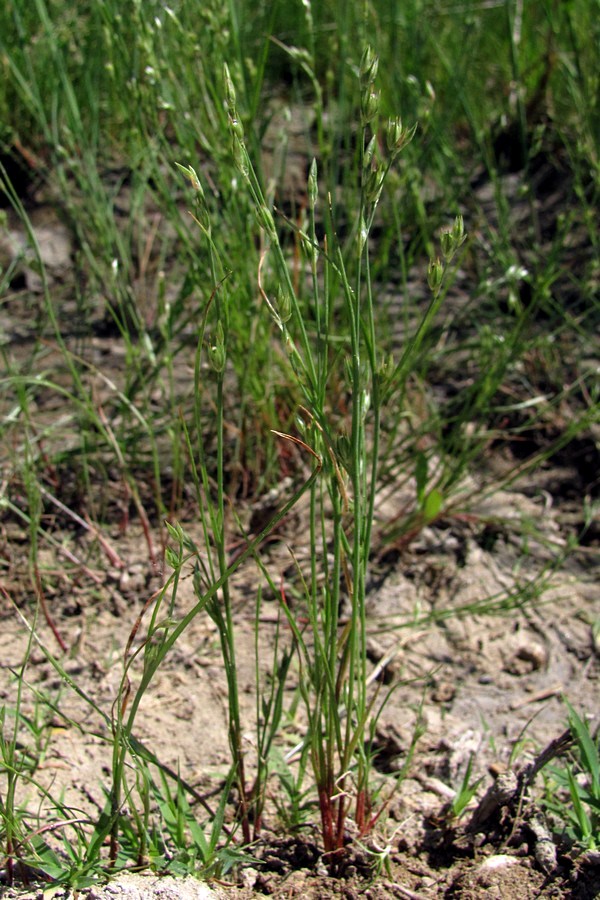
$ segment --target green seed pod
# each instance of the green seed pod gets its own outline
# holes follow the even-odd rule
[[[236,97],[235,90],[227,63],[224,63],[223,69],[224,75],[225,89],[226,101],[228,109],[233,118],[235,117],[236,105]]]
[[[265,230],[270,240],[277,240],[277,234],[274,221],[273,216],[269,209],[266,206],[262,205],[257,207],[255,211],[256,218],[261,228]]]
[[[377,75],[379,61],[378,57],[373,50],[371,46],[367,45],[362,56],[360,66],[360,84],[363,89],[367,87],[373,83]]]
[[[368,239],[368,231],[365,220],[363,216],[361,216],[360,227],[358,232],[359,250],[361,255]]]
[[[233,135],[241,141],[243,140],[244,136],[244,129],[242,124],[240,120],[236,118],[230,116],[229,121],[229,126],[231,130]]]
[[[376,166],[372,168],[366,178],[364,187],[365,195],[367,202],[376,204],[379,200],[385,177],[385,171]]]
[[[379,92],[370,87],[363,92],[361,99],[361,118],[363,126],[371,122],[378,113],[380,97]]]
[[[312,62],[311,56],[308,49],[294,46],[287,46],[287,52],[288,56],[301,66],[306,67],[310,69]]]
[[[393,355],[389,353],[381,363],[376,373],[376,381],[381,392],[384,393],[389,387],[395,371],[395,363]]]
[[[455,253],[455,246],[452,234],[450,231],[443,231],[440,236],[440,239],[442,254],[445,260],[449,261]]]
[[[288,293],[283,291],[280,285],[277,291],[276,309],[280,320],[283,324],[288,322],[291,317],[292,311],[292,306],[291,299]]]
[[[389,118],[386,129],[386,144],[389,151],[394,157],[412,140],[416,132],[417,127],[417,123],[410,127],[403,127],[401,117]]]
[[[309,261],[316,262],[316,250],[312,241],[308,234],[304,231],[300,229],[297,234],[301,242],[301,246]]]
[[[389,151],[392,152],[396,150],[398,144],[401,139],[403,130],[401,118],[398,116],[393,118],[389,118],[386,127],[386,144]]]
[[[193,189],[199,194],[200,198],[204,199],[204,192],[199,178],[196,172],[192,166],[184,166],[177,163],[175,164],[190,182]]]
[[[232,145],[232,149],[234,160],[236,167],[245,179],[247,179],[249,174],[249,169],[247,156],[245,147],[242,141],[238,137],[234,135]]]
[[[364,153],[363,164],[363,169],[367,169],[370,167],[373,160],[375,150],[377,143],[376,135],[373,135],[366,148]]]
[[[443,279],[444,268],[442,263],[439,258],[431,259],[429,263],[428,270],[427,279],[430,290],[437,296]]]
[[[451,232],[456,250],[464,243],[467,237],[464,228],[464,221],[462,215],[458,215],[455,219]]]
[[[295,421],[296,427],[300,434],[305,435],[308,429],[305,421],[300,414],[295,416]]]
[[[363,421],[365,420],[370,409],[371,405],[371,391],[365,387],[362,392],[362,413]]]
[[[455,218],[454,224],[451,229],[442,232],[440,240],[441,242],[442,254],[447,262],[452,259],[460,247],[466,240],[463,217],[460,215]]]

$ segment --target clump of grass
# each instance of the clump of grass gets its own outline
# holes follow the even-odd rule
[[[564,827],[563,837],[582,850],[597,850],[600,846],[600,741],[598,729],[594,732],[589,721],[581,717],[571,705],[567,703],[569,713],[568,719],[572,742],[565,759],[544,768],[545,780],[545,796],[543,802],[544,807],[552,813],[559,828]]]
[[[318,794],[324,849],[330,855],[343,850],[351,808],[359,835],[369,830],[377,817],[371,806],[370,739],[377,715],[376,698],[368,695],[366,589],[378,470],[380,421],[384,394],[403,390],[413,361],[442,301],[445,269],[466,239],[461,217],[442,237],[442,257],[431,260],[428,277],[433,300],[397,364],[380,359],[369,257],[369,238],[388,171],[415,134],[416,126],[405,127],[399,118],[389,118],[384,132],[387,159],[377,151],[379,103],[376,81],[378,59],[369,47],[362,57],[359,81],[361,95],[360,158],[360,198],[356,231],[345,248],[337,241],[334,220],[328,219],[324,244],[317,239],[318,174],[316,160],[312,163],[307,185],[308,213],[306,224],[295,232],[309,265],[311,293],[308,300],[295,285],[281,237],[248,153],[231,75],[225,68],[225,88],[233,155],[244,185],[251,198],[264,243],[257,274],[259,292],[278,332],[303,401],[297,422],[302,436],[292,440],[318,461],[310,485],[309,571],[299,569],[300,597],[307,628],[282,594],[283,609],[298,649],[302,694],[308,723],[306,743]],[[240,792],[244,798],[243,757],[240,751],[233,629],[226,589],[221,600],[208,607],[219,628],[228,677],[231,721],[230,744],[237,763]],[[217,309],[216,339],[208,348],[209,360],[221,380],[226,360],[226,309]],[[334,378],[351,399],[347,420],[338,413],[328,387]],[[191,167],[186,173],[196,190],[201,211],[198,221],[206,235],[204,190],[196,173]],[[217,479],[217,518],[212,520],[212,532],[222,547],[223,500]],[[331,352],[340,345],[342,355]]]

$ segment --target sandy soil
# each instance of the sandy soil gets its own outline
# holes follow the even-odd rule
[[[471,754],[475,754],[473,776],[482,778],[479,797],[494,783],[490,771],[521,770],[566,728],[563,692],[583,712],[596,715],[600,656],[591,630],[600,609],[600,592],[590,560],[595,551],[575,554],[535,598],[521,608],[501,608],[511,590],[550,560],[546,545],[529,546],[527,556],[510,531],[510,521],[522,514],[545,518],[545,533],[556,548],[564,538],[557,509],[543,509],[543,494],[531,499],[516,491],[494,498],[495,511],[505,522],[506,534],[491,550],[482,548],[483,519],[448,521],[427,530],[392,565],[380,561],[369,599],[372,662],[389,683],[397,684],[381,716],[377,731],[378,761],[390,805],[372,840],[388,850],[395,884],[386,876],[368,889],[372,897],[405,896],[398,885],[424,897],[524,896],[564,896],[562,883],[576,872],[564,862],[547,874],[535,862],[535,843],[526,818],[487,822],[477,836],[449,829],[443,810],[462,780]],[[56,594],[47,598],[69,652],[62,662],[68,674],[109,714],[120,686],[125,641],[142,606],[161,580],[150,569],[145,541],[132,525],[125,536],[114,535],[111,541],[125,567],[108,570],[86,540],[65,533],[61,540],[90,564],[95,555],[93,601],[88,578],[78,582],[64,578],[54,554],[46,561],[57,566]],[[142,703],[136,735],[165,763],[202,792],[219,785],[227,766],[226,687],[213,623],[203,615],[194,621],[160,671]],[[56,703],[52,734],[39,763],[37,778],[76,810],[90,810],[102,803],[101,787],[111,770],[106,725],[79,696],[66,688],[40,649],[34,648],[25,674],[28,682]],[[255,851],[269,860],[244,873],[245,895],[264,892],[284,896],[324,896],[325,871],[316,852],[297,873],[298,841],[271,857],[284,840],[277,837],[280,826],[272,811],[267,815],[265,846]],[[250,566],[236,577],[238,664],[244,714],[248,723],[248,759],[252,759],[252,727],[255,684],[253,601],[260,575]],[[15,611],[5,604],[0,638],[2,697],[8,708],[15,702],[15,685],[11,675],[24,658],[27,635]],[[259,638],[262,669],[266,668],[275,631],[276,598],[264,602]],[[365,888],[366,858],[332,881],[331,891],[348,897]],[[281,542],[266,553],[285,572],[286,544],[298,545],[304,532],[300,519],[282,525]],[[407,774],[395,792],[392,778],[403,766],[419,718],[425,729]],[[458,615],[459,608],[498,597],[497,613]],[[301,715],[291,719],[281,739],[288,749],[303,737]],[[183,579],[176,606],[183,613],[194,603],[191,579]],[[13,535],[11,550],[14,573],[19,569],[19,551]],[[41,621],[38,635],[52,648],[53,638]],[[25,711],[35,714],[31,696],[25,696]],[[489,854],[498,859],[497,868],[484,864]],[[543,786],[538,778],[531,794]]]

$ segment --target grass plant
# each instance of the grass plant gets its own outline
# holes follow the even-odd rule
[[[378,59],[368,47],[361,62],[360,77],[361,100],[360,163],[362,172],[359,211],[360,227],[349,250],[356,283],[351,287],[349,277],[350,265],[336,239],[321,249],[316,237],[316,209],[319,193],[316,161],[311,164],[307,188],[309,207],[307,229],[298,233],[311,268],[313,324],[317,340],[309,339],[307,307],[297,291],[272,214],[248,154],[229,70],[225,68],[225,83],[233,152],[238,168],[254,203],[255,214],[265,238],[265,250],[259,265],[272,253],[275,288],[264,284],[259,272],[259,291],[279,331],[304,403],[300,423],[306,447],[318,458],[323,478],[314,481],[310,494],[310,573],[301,573],[309,629],[303,630],[283,597],[284,610],[299,650],[303,696],[308,720],[308,744],[319,800],[323,841],[326,853],[340,852],[343,847],[348,813],[351,803],[360,833],[370,827],[370,785],[367,743],[371,704],[367,695],[365,599],[378,457],[381,376],[377,355],[373,301],[365,249],[389,164],[375,157],[376,138],[369,127],[378,113],[379,98],[375,88]],[[348,392],[353,401],[348,432],[337,418],[326,389],[331,376],[331,348],[337,337],[332,324],[341,298],[344,326],[342,334]],[[388,149],[392,160],[415,134],[395,119],[388,124]],[[340,616],[344,595],[350,606],[348,621],[342,626]],[[335,236],[335,225],[331,222],[328,231]],[[320,262],[326,271],[318,272]]]
[[[566,758],[545,768],[545,808],[554,815],[558,827],[563,827],[568,840],[580,848],[592,851],[598,850],[600,842],[600,755],[598,730],[594,732],[589,721],[581,717],[573,707],[567,703],[569,726],[572,738],[572,747]]]
[[[249,4],[97,0],[69,8],[60,0],[15,0],[0,10],[0,194],[8,210],[1,227],[10,240],[17,226],[27,246],[1,263],[0,301],[6,335],[2,335],[0,516],[27,533],[29,584],[26,603],[2,589],[29,627],[29,644],[18,674],[14,722],[1,715],[0,807],[2,851],[10,881],[19,865],[80,887],[134,862],[164,869],[225,875],[268,819],[274,771],[290,801],[280,816],[294,828],[319,809],[323,848],[335,865],[350,835],[360,841],[378,821],[373,763],[375,727],[387,693],[369,682],[367,601],[373,551],[403,550],[426,528],[470,513],[477,501],[551,461],[598,425],[599,403],[592,335],[598,324],[597,204],[599,188],[597,74],[588,36],[598,33],[597,1],[465,3],[455,10],[432,2]],[[94,582],[93,570],[61,537],[61,527],[86,531],[103,565],[122,566],[107,531],[116,522],[125,531],[131,516],[141,524],[152,568],[163,580],[134,616],[122,654],[122,679],[113,709],[102,709],[66,671],[67,640],[45,597],[54,575],[43,566],[43,550],[61,559],[65,576]],[[136,736],[140,707],[161,667],[196,617],[207,615],[216,625],[226,681],[230,766],[216,804],[204,806],[179,773],[169,771]],[[67,808],[33,781],[19,746],[28,660],[35,645],[105,728],[113,762],[104,806],[95,822]],[[245,563],[254,563],[263,581],[255,599],[256,722],[244,722],[237,661],[239,641],[232,578]],[[564,774],[573,810],[571,830],[585,846],[593,847],[597,798],[593,741],[574,712],[571,724],[590,782],[582,787],[574,767]],[[63,289],[40,245],[34,213],[39,205],[57,210],[73,239],[73,277]],[[308,557],[291,547],[292,575],[281,585],[261,548],[295,508],[306,517]],[[430,614],[439,617],[513,609],[543,592],[559,558],[520,578],[513,592]],[[283,762],[279,742],[292,673],[305,726],[295,759]],[[263,591],[278,598],[279,617],[267,676],[258,648]],[[522,455],[510,469],[466,488],[470,470],[490,453],[522,446]],[[244,527],[244,506],[286,478],[288,486],[256,534]],[[407,484],[412,497],[391,521],[377,522],[378,504]],[[34,786],[52,810],[52,828],[34,824],[24,799]],[[192,572],[196,601],[183,613],[177,604],[181,579]],[[94,347],[108,336],[123,352],[107,369]],[[459,816],[475,788],[470,764],[453,809]],[[195,509],[201,540],[178,521],[186,503]],[[554,187],[564,191],[557,213],[544,206]],[[582,502],[589,510],[598,483],[588,478]],[[43,637],[42,619],[54,634],[57,653]],[[288,174],[299,157],[303,171],[290,186]],[[256,731],[254,753],[244,745],[248,726]],[[5,561],[0,575],[13,575],[13,561]]]

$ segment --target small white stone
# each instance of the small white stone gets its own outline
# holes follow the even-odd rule
[[[497,854],[488,858],[482,862],[479,868],[480,871],[494,871],[518,863],[518,859],[516,857],[505,854]]]

